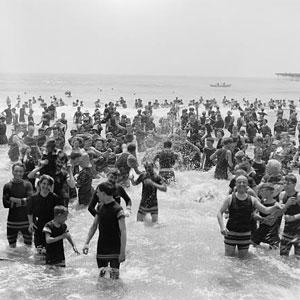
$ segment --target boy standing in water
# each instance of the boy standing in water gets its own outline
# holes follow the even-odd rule
[[[79,255],[79,253],[74,243],[70,234],[67,229],[65,222],[67,220],[68,212],[67,208],[63,206],[54,206],[54,219],[49,222],[44,226],[43,231],[45,235],[46,245],[46,264],[51,265],[62,267],[65,267],[65,258],[63,240],[65,238],[69,241],[72,246],[75,253]]]
[[[109,264],[111,269],[110,278],[115,279],[119,279],[119,271],[120,263],[125,261],[126,237],[126,228],[124,211],[120,205],[114,201],[115,187],[108,182],[105,182],[98,185],[96,192],[102,204],[99,208],[92,225],[89,230],[88,236],[82,253],[87,254],[89,250],[89,243],[95,233],[98,225],[99,229],[99,234],[97,250],[97,263],[100,270],[99,276],[102,277],[105,275],[105,269]]]
[[[167,191],[167,187],[163,180],[161,176],[157,175],[154,171],[154,167],[152,163],[147,163],[144,165],[145,169],[145,173],[142,173],[135,182],[133,178],[131,178],[132,185],[137,185],[141,182],[143,184],[142,191],[142,197],[139,208],[137,216],[137,221],[143,222],[146,214],[150,213],[152,217],[152,222],[154,223],[158,221],[158,211],[157,194],[157,190],[165,192]]]

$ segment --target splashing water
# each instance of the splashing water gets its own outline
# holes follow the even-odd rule
[[[6,219],[8,211],[1,206],[0,211],[0,258],[5,257],[11,260],[0,260],[0,299],[118,299],[274,299],[299,299],[300,291],[300,273],[299,262],[292,257],[285,259],[280,257],[278,251],[269,251],[259,248],[251,249],[251,259],[241,260],[224,257],[224,248],[223,239],[219,231],[216,214],[228,191],[228,182],[213,179],[213,170],[206,173],[194,171],[176,172],[176,183],[169,186],[167,193],[158,192],[159,214],[159,225],[151,226],[150,222],[136,223],[136,215],[141,195],[141,186],[131,187],[127,190],[133,201],[133,211],[131,216],[126,219],[128,240],[126,261],[121,266],[121,279],[114,282],[108,279],[99,279],[95,256],[96,255],[97,233],[90,245],[90,254],[76,256],[69,245],[65,243],[67,268],[55,271],[47,270],[33,251],[21,246],[13,251],[8,251],[6,236]],[[75,205],[70,210],[67,224],[79,250],[83,247],[89,227],[94,219],[86,210],[76,210]],[[11,177],[10,163],[7,154],[8,147],[1,147],[0,152],[1,169],[0,176],[0,190]],[[59,85],[62,93],[69,87],[75,96],[76,90],[63,83],[50,83],[47,92],[50,94]],[[59,108],[58,113],[66,111],[68,120],[72,119],[73,109]],[[156,111],[155,119],[166,115],[167,109]],[[119,110],[131,116],[136,112],[132,109]],[[35,117],[41,113],[35,108]],[[91,88],[82,89],[83,94]],[[41,94],[35,91],[35,96]]]

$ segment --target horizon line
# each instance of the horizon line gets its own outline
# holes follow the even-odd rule
[[[78,75],[87,76],[118,76],[122,77],[125,76],[134,77],[138,76],[149,77],[178,77],[211,78],[249,78],[266,79],[277,78],[276,73],[274,73],[274,77],[265,75],[264,76],[246,75],[211,75],[207,76],[199,74],[145,74],[137,73],[133,74],[129,74],[121,73],[123,74],[111,73],[81,73],[75,72],[77,73],[53,72],[0,72],[0,75],[51,75],[74,76],[80,76]]]

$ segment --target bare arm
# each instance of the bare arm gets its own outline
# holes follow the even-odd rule
[[[217,217],[221,233],[223,233],[225,230],[224,222],[223,218],[223,214],[228,210],[230,201],[231,200],[231,196],[230,196],[226,198],[223,203],[219,211],[218,212]]]
[[[120,259],[119,257],[120,262],[125,261],[125,254],[127,238],[126,229],[125,218],[123,217],[121,218],[120,218],[118,222],[119,224],[120,232],[121,236],[120,238],[121,242],[120,251]]]
[[[230,150],[229,151],[228,149],[226,154],[229,167],[232,168],[233,164],[232,159],[232,154]]]
[[[51,237],[49,232],[45,232],[45,239],[47,244],[49,244],[54,243],[65,238],[66,237],[65,234],[60,235],[56,237]]]
[[[94,219],[93,223],[90,228],[89,231],[86,241],[85,245],[86,244],[87,246],[94,235],[97,229],[98,224],[99,222],[99,218],[97,214]]]

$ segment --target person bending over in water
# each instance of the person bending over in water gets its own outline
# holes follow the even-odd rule
[[[154,171],[154,167],[152,163],[145,163],[144,168],[145,166],[145,173],[143,173],[138,177],[136,181],[131,177],[131,181],[133,185],[137,185],[141,182],[143,184],[142,193],[142,197],[139,208],[137,216],[137,221],[143,222],[146,214],[150,213],[152,217],[152,222],[154,223],[158,221],[158,211],[157,194],[157,190],[167,192],[167,187],[163,180],[161,176],[157,175]]]
[[[235,256],[236,247],[238,250],[238,257],[245,258],[248,254],[249,246],[251,242],[250,238],[251,236],[251,225],[252,213],[254,209],[257,209],[264,214],[268,214],[272,213],[278,209],[282,209],[278,202],[273,205],[275,206],[267,207],[260,203],[258,199],[247,194],[248,181],[246,177],[242,175],[236,178],[236,192],[226,198],[217,215],[220,228],[222,235],[224,235],[225,251],[225,256]],[[224,223],[223,216],[227,209],[229,212],[229,218],[225,227]]]
[[[100,277],[105,277],[105,269],[109,264],[111,269],[110,278],[115,279],[119,279],[119,271],[120,263],[125,261],[126,237],[126,228],[124,211],[120,205],[114,201],[115,187],[108,182],[99,184],[96,191],[100,200],[101,198],[102,204],[99,208],[89,231],[88,236],[83,251],[84,254],[88,254],[89,248],[89,243],[99,226],[99,234],[97,250],[97,263],[100,270]]]

